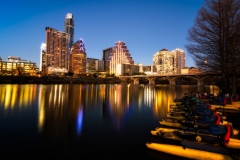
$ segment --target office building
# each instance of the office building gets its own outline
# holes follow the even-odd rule
[[[46,44],[44,43],[42,43],[40,49],[40,63],[39,68],[40,72],[43,72],[43,68],[46,68]]]
[[[198,70],[200,69],[193,67],[187,68],[189,67],[185,67],[181,69],[181,74],[196,74],[203,73],[202,70]]]
[[[58,75],[62,75],[68,71],[69,71],[69,57],[74,40],[74,21],[72,13],[68,13],[65,18],[64,23],[64,32],[62,32],[56,29],[49,27],[45,27],[46,33],[46,57],[39,57],[41,58],[45,58],[45,66],[43,66],[43,60],[39,60],[42,62],[40,62],[41,66],[40,69],[44,75],[47,75],[51,73],[58,73]]]
[[[86,69],[86,73],[102,72],[104,71],[104,64],[102,60],[91,58],[87,58]]]
[[[64,23],[64,32],[68,34],[69,34],[68,45],[69,49],[69,53],[70,55],[71,48],[74,42],[74,22],[73,15],[70,13],[68,13],[65,18]]]
[[[185,62],[186,58],[185,55],[186,55],[184,50],[177,48],[171,52],[175,53],[176,57],[176,70],[177,74],[181,74],[181,69],[184,68],[185,68]]]
[[[86,73],[92,73],[96,72],[96,62],[98,59],[91,58],[87,58],[86,67]]]
[[[156,53],[153,57],[153,68],[156,73],[157,71],[157,74],[181,74],[181,69],[185,67],[185,52],[182,50],[177,48],[176,50],[170,51],[163,49]]]
[[[109,62],[109,57],[112,55],[113,47],[109,47],[111,48],[108,48],[102,51],[102,58],[104,65],[104,70],[109,72],[109,65],[108,60]]]
[[[173,53],[165,49],[162,49],[153,56],[153,64],[156,68],[156,70],[158,74],[175,74],[176,72],[176,55]]]
[[[55,29],[48,27],[46,27],[46,62],[47,68],[48,68],[59,70],[59,69],[64,70],[69,70],[69,52],[68,50],[69,46],[68,42],[69,38],[69,34],[65,33],[66,32],[61,32]],[[59,73],[61,75],[65,73]],[[48,74],[50,73],[45,73]]]
[[[102,60],[97,60],[95,61],[96,63],[96,71],[99,72],[104,72],[104,61]]]
[[[39,68],[37,68],[36,63],[29,61],[25,60],[21,60],[21,58],[19,57],[12,56],[8,56],[8,60],[6,61],[2,61],[4,60],[0,59],[0,74],[3,75],[29,75],[34,76],[39,72]]]
[[[72,47],[70,55],[70,72],[72,72],[75,74],[73,75],[85,74],[86,72],[86,53],[83,41],[82,39],[81,39],[74,43],[74,45]]]
[[[116,76],[125,76],[123,75],[128,76],[138,74],[139,74],[140,67],[139,65],[131,64],[117,64],[116,67]]]
[[[116,42],[114,47],[112,48],[112,52],[108,58],[107,64],[108,62],[107,66],[109,66],[109,74],[116,74],[116,65],[119,64],[134,64],[134,61],[133,61],[131,56],[127,48],[127,47],[124,42],[123,42],[120,41]]]

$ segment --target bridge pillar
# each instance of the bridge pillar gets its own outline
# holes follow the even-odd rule
[[[155,78],[151,78],[153,79],[148,79],[149,81],[149,85],[154,85],[155,83]]]
[[[175,80],[169,80],[169,84],[172,85],[176,85],[176,84]]]
[[[134,80],[134,84],[139,84],[139,78],[131,78]]]
[[[199,86],[204,85],[204,82],[202,80],[198,80],[197,85]]]
[[[121,78],[119,79],[123,82],[120,82],[125,84],[126,83],[127,85],[128,78]]]

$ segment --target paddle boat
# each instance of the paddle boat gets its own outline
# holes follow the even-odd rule
[[[204,142],[213,143],[217,145],[225,145],[229,148],[240,149],[240,140],[232,137],[236,137],[233,134],[232,126],[228,124],[224,126],[225,128],[225,130],[220,128],[214,129],[212,128],[208,130],[198,129],[197,126],[194,128],[186,128],[180,129],[168,128],[164,128],[158,127],[154,129],[156,130],[151,130],[151,134],[160,138],[172,139],[173,140],[179,141],[183,139],[185,139],[200,142]]]
[[[206,151],[206,146],[205,146],[201,148],[205,148],[205,150],[191,148],[185,144],[181,145],[182,146],[177,145],[167,144],[155,143],[151,142],[147,142],[146,144],[147,148],[165,153],[169,154],[186,158],[193,159],[206,160],[233,160],[229,151],[225,149],[225,151],[222,147],[221,150],[222,153],[218,153],[211,151]],[[207,148],[210,150],[210,147]],[[220,150],[219,148],[218,150]],[[216,148],[215,149],[216,151]]]

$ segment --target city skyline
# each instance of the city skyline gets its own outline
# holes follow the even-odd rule
[[[0,12],[3,16],[1,21],[3,25],[0,26],[0,34],[2,35],[0,39],[0,47],[1,49],[0,56],[4,61],[9,56],[17,56],[23,59],[32,61],[36,63],[39,68],[40,63],[39,55],[41,43],[46,43],[45,27],[51,27],[64,32],[64,20],[67,13],[71,13],[74,17],[74,43],[82,37],[86,47],[87,58],[91,58],[102,59],[102,52],[103,50],[114,46],[115,42],[122,41],[126,43],[135,63],[140,63],[144,65],[151,65],[153,62],[152,58],[155,53],[163,49],[171,51],[177,48],[183,49],[186,53],[186,67],[196,66],[195,65],[184,46],[186,43],[187,32],[194,23],[194,19],[204,0],[199,0],[195,1],[189,0],[184,0],[180,1],[176,0],[167,1],[163,0],[162,1],[152,0],[148,1],[144,0],[127,0],[118,1],[100,0],[77,1],[73,0],[66,4],[64,1],[49,1],[47,7],[44,0],[37,3],[26,0],[20,2],[16,1],[14,6],[8,2],[3,2],[2,8]],[[16,10],[11,13],[9,8]],[[11,45],[15,43],[13,48]]]

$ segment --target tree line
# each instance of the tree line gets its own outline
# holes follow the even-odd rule
[[[188,34],[187,39],[188,43],[185,46],[195,62],[196,66],[200,69],[204,71],[212,71],[221,73],[221,79],[219,85],[223,92],[231,94],[236,94],[237,83],[237,79],[240,74],[240,9],[240,0],[206,0],[201,7],[197,13],[193,26],[188,30]]]

